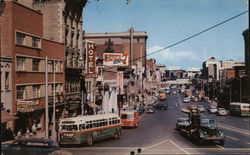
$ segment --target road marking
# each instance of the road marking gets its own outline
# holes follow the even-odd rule
[[[218,124],[218,126],[226,129],[234,131],[240,133],[248,135],[250,135],[249,131],[247,130],[242,129],[238,128],[223,124],[219,123],[221,124]]]
[[[169,140],[167,139],[165,140],[160,142],[156,144],[143,148],[141,149],[144,150],[145,150],[156,146],[166,142],[167,141]]]
[[[246,143],[249,144],[250,144],[250,143]]]
[[[169,141],[181,150],[187,154],[190,155],[190,153],[186,151],[179,146],[170,139],[169,140]]]
[[[222,149],[226,149],[225,148],[219,145],[215,145],[218,147]]]
[[[239,140],[239,139],[229,136],[226,135],[226,137],[234,140]]]
[[[108,149],[109,151],[110,149],[117,150],[122,150],[123,149],[128,150],[126,149],[131,150],[140,148],[138,147],[79,147],[73,148],[69,147],[69,148],[64,147],[64,149],[70,149],[68,150],[73,149],[73,150],[76,149],[93,150],[97,150],[95,149],[102,150],[103,149],[104,150]]]

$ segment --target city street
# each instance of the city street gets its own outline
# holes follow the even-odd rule
[[[187,106],[189,103],[182,103],[182,95],[169,95],[164,103],[169,105],[169,110],[157,111],[152,114],[144,114],[140,116],[140,120],[139,127],[135,129],[123,129],[122,136],[120,139],[109,139],[101,141],[96,143],[91,147],[85,146],[77,146],[65,149],[75,154],[128,154],[132,151],[136,151],[140,147],[142,150],[141,154],[245,154],[249,154],[250,150],[249,129],[249,117],[237,117],[229,115],[227,116],[218,116],[206,112],[203,114],[209,116],[211,115],[216,118],[219,128],[223,130],[226,134],[226,138],[225,145],[221,146],[215,143],[201,145],[196,145],[186,138],[180,135],[175,129],[175,125],[177,118],[182,117],[187,117],[187,114],[181,113],[181,108]],[[198,104],[203,104],[206,108],[208,105],[203,101],[198,101]]]

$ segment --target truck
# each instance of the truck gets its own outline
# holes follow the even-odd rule
[[[197,107],[192,107],[188,109],[182,109],[182,112],[188,114],[188,123],[185,123],[179,126],[179,133],[182,135],[186,136],[195,144],[201,145],[205,143],[205,142],[214,141],[218,141],[221,146],[223,146],[225,142],[225,135],[223,131],[218,129],[215,119],[207,116],[202,116],[201,113]]]

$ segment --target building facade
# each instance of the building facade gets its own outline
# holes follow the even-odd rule
[[[43,14],[40,12],[26,6],[15,1],[5,1],[5,9],[1,17],[1,59],[7,58],[13,62],[9,69],[11,77],[9,80],[9,85],[12,98],[11,97],[12,102],[6,104],[12,104],[5,107],[11,107],[10,112],[20,118],[16,120],[13,126],[17,132],[20,128],[24,131],[27,127],[30,128],[34,123],[39,124],[42,130],[44,129],[45,117],[45,64],[46,56],[48,60],[48,94],[50,107],[52,107],[53,99],[53,94],[55,93],[57,97],[56,104],[59,107],[64,101],[63,88],[64,90],[63,57],[64,45],[54,41],[43,39]],[[52,117],[52,108],[50,108],[50,122]],[[5,71],[5,77],[7,72]],[[54,91],[54,87],[56,91]]]

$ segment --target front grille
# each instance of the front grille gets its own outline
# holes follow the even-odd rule
[[[212,129],[208,130],[209,137],[210,136],[216,136],[217,134],[217,130],[215,129]]]

